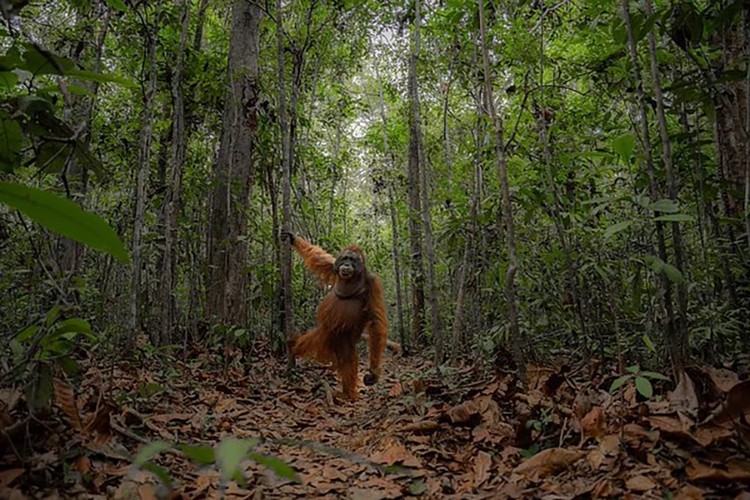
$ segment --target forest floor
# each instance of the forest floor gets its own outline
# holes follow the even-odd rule
[[[444,371],[439,378],[430,363],[418,357],[402,358],[387,354],[383,379],[378,386],[363,388],[358,402],[337,404],[330,395],[339,388],[333,374],[319,367],[303,363],[295,380],[288,379],[284,365],[260,349],[244,360],[195,351],[186,362],[147,361],[139,365],[88,360],[81,380],[54,379],[54,405],[43,419],[26,420],[22,438],[7,431],[20,425],[24,397],[19,389],[0,390],[0,475],[0,498],[236,498],[344,498],[367,499],[418,496],[425,498],[704,498],[750,498],[750,428],[746,419],[750,398],[750,382],[740,382],[735,372],[723,369],[691,369],[689,381],[668,392],[656,385],[656,396],[642,402],[631,380],[612,396],[608,390],[614,377],[589,373],[597,366],[584,365],[581,370],[529,368],[527,389],[518,392],[515,374],[458,367]],[[254,460],[242,460],[254,444]],[[225,477],[238,469],[244,476]],[[178,444],[204,447],[179,448]]]

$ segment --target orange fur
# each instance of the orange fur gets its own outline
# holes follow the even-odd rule
[[[324,298],[318,308],[316,327],[309,330],[295,340],[292,347],[292,355],[305,357],[323,363],[330,363],[341,378],[344,396],[349,399],[357,399],[358,357],[356,346],[364,331],[368,331],[369,372],[366,382],[376,383],[381,374],[382,355],[387,343],[388,325],[382,285],[379,277],[367,271],[361,251],[357,246],[349,246],[341,253],[354,252],[361,260],[361,268],[356,275],[347,280],[340,277],[334,268],[336,258],[302,238],[295,236],[292,244],[307,268],[333,287]],[[347,293],[338,293],[341,289]]]

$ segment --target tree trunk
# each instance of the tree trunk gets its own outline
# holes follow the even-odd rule
[[[125,341],[125,348],[129,353],[134,348],[136,337],[139,333],[142,322],[139,300],[143,260],[143,250],[142,233],[145,223],[146,203],[146,186],[150,169],[154,99],[157,81],[156,46],[156,30],[161,10],[157,7],[153,24],[142,26],[145,31],[146,60],[144,66],[147,72],[145,76],[147,80],[143,85],[142,111],[138,170],[136,174],[134,226],[133,230],[131,251],[132,259],[132,269],[129,299],[129,306],[128,329]]]
[[[75,82],[90,93],[86,96],[81,96],[67,92],[65,81],[61,79],[60,85],[65,97],[64,120],[70,123],[76,137],[84,148],[88,148],[91,139],[90,134],[91,120],[96,101],[100,83],[93,81]],[[87,172],[79,163],[75,154],[69,154],[62,176],[62,180],[70,197],[82,204],[87,187]],[[59,265],[61,271],[66,274],[67,279],[77,273],[84,256],[84,246],[79,243],[67,238],[61,238]],[[93,71],[97,73],[101,72],[101,65],[104,42],[108,33],[110,20],[110,11],[99,3],[98,9],[103,12],[104,17],[98,36],[96,40]],[[70,58],[77,63],[84,57],[80,50],[74,50]],[[84,18],[82,23],[88,23],[90,19]],[[63,290],[68,294],[67,285]]]
[[[387,122],[382,87],[382,83],[378,69],[377,62],[375,68],[378,85],[378,94],[383,137],[384,153],[389,163],[389,177],[386,181],[388,186],[388,197],[390,216],[392,228],[392,249],[394,269],[394,274],[396,285],[396,297],[398,338],[405,352],[409,350],[408,342],[405,329],[402,296],[401,269],[400,264],[398,228],[395,205],[395,200],[392,176],[397,172],[396,163],[389,146],[387,127]]]
[[[173,121],[172,126],[172,145],[169,177],[167,181],[163,207],[164,231],[164,249],[162,260],[160,287],[160,345],[167,345],[172,342],[171,335],[177,315],[175,298],[173,292],[176,286],[176,248],[178,228],[178,216],[180,212],[182,175],[186,152],[187,138],[185,127],[185,117],[182,85],[185,53],[189,31],[190,4],[189,0],[176,0],[176,6],[181,12],[181,35],[172,78]]]
[[[495,147],[498,175],[501,187],[503,219],[505,227],[509,258],[505,284],[505,292],[508,310],[508,318],[510,335],[513,343],[514,360],[518,366],[521,379],[525,384],[526,374],[525,359],[523,349],[523,339],[520,332],[518,321],[518,307],[516,301],[515,276],[518,270],[518,261],[515,236],[515,231],[505,153],[503,123],[495,108],[489,60],[489,54],[486,31],[486,22],[483,1],[478,1],[485,93],[488,113],[492,121],[495,135]]]
[[[632,76],[636,89],[640,113],[641,132],[644,144],[643,152],[648,174],[652,201],[659,199],[659,190],[656,182],[655,170],[651,152],[651,143],[648,125],[647,104],[642,82],[637,50],[637,43],[634,37],[629,8],[629,0],[622,0],[623,15],[627,31],[632,69]],[[675,350],[676,327],[672,296],[672,284],[664,272],[660,272],[659,277],[664,293],[664,305],[667,315],[666,333],[665,338],[668,344],[674,363],[682,359]],[[663,224],[659,221],[655,221],[656,227],[659,258],[666,263],[668,259]],[[675,367],[676,374],[681,372]]]
[[[206,12],[209,4],[209,0],[201,0],[199,8],[197,20],[196,25],[196,29],[193,41],[193,48],[196,52],[200,51],[202,43],[204,25],[205,25]]]
[[[679,222],[673,221],[671,225],[673,247],[676,267],[683,274],[683,280],[677,284],[677,298],[678,312],[672,351],[673,359],[679,377],[681,375],[687,356],[688,338],[687,311],[688,303],[686,281],[687,275],[683,253],[682,234]],[[679,190],[673,170],[671,143],[667,125],[663,95],[661,85],[661,75],[658,65],[654,29],[651,29],[648,34],[649,56],[657,118],[662,146],[662,159],[664,166],[668,197],[676,203],[679,203]],[[645,0],[645,11],[647,16],[653,16],[652,0]]]
[[[411,264],[412,317],[411,340],[418,345],[424,343],[424,273],[422,249],[422,220],[423,216],[420,183],[420,162],[418,90],[417,85],[417,62],[419,54],[419,27],[415,19],[411,43],[408,76],[408,92],[411,109],[409,117],[410,131],[408,166],[409,205],[409,221]],[[419,0],[416,0],[415,10],[419,10]]]
[[[234,0],[228,63],[228,80],[219,153],[214,169],[214,180],[209,223],[207,294],[207,311],[209,316],[229,325],[244,325],[247,318],[247,216],[248,200],[253,181],[253,162],[252,155],[258,123],[257,114],[259,91],[259,68],[258,64],[261,9],[257,3],[249,0]]]
[[[291,187],[291,140],[290,119],[287,107],[286,96],[283,14],[281,0],[276,0],[277,39],[279,116],[282,142],[282,176],[281,180],[282,196],[282,227],[284,231],[292,232]],[[283,296],[283,331],[285,339],[292,340],[294,333],[294,318],[291,275],[292,265],[291,245],[286,241],[281,241],[281,261],[280,265]],[[287,370],[293,370],[295,363],[290,349],[290,343],[287,341]]]

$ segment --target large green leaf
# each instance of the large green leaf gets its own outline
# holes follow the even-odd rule
[[[108,6],[117,10],[119,10],[123,12],[127,12],[127,7],[125,3],[121,0],[105,0]]]
[[[0,203],[4,203],[24,213],[30,218],[50,230],[93,248],[106,252],[124,263],[129,262],[129,255],[123,244],[113,229],[102,218],[95,214],[83,211],[76,203],[51,193],[20,184],[8,182],[0,182]]]
[[[604,238],[611,238],[615,234],[625,230],[632,225],[632,221],[622,221],[611,226],[606,229],[604,233]]]
[[[239,468],[242,461],[247,458],[250,451],[258,444],[259,440],[255,439],[246,439],[242,440],[234,438],[229,438],[224,440],[219,444],[216,455],[219,461],[219,466],[223,480],[227,480],[237,476],[235,475],[242,472]]]
[[[653,202],[648,208],[657,212],[676,213],[679,211],[679,206],[677,202],[673,200],[669,199],[661,199]]]
[[[692,222],[695,220],[694,217],[686,214],[669,214],[665,215],[659,216],[654,219],[655,221],[672,222]]]
[[[635,136],[631,133],[626,133],[612,140],[612,147],[614,152],[618,154],[624,163],[628,163],[635,149]]]
[[[250,453],[249,457],[256,462],[267,467],[275,473],[278,477],[299,483],[300,481],[294,469],[288,464],[282,460],[276,457],[263,455],[258,453]]]
[[[100,73],[89,71],[75,70],[66,72],[66,75],[75,77],[81,80],[93,81],[99,83],[117,83],[127,87],[134,87],[136,86],[134,82],[122,76],[112,73]]]
[[[676,284],[680,284],[684,282],[684,277],[681,271],[677,268],[671,264],[665,263],[663,267],[664,272],[670,281]]]
[[[653,388],[651,382],[647,378],[640,376],[636,376],[635,381],[635,385],[638,392],[643,396],[648,399],[653,395]]]
[[[19,156],[21,149],[23,136],[21,127],[17,121],[9,119],[2,119],[0,122],[0,170],[4,170],[10,172],[18,164]]]
[[[26,44],[26,50],[23,55],[23,64],[22,68],[27,70],[34,75],[50,74],[63,75],[73,68],[74,64],[70,59],[54,54],[32,44]]]

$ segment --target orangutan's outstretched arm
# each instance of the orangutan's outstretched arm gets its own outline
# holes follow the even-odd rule
[[[334,283],[337,275],[334,271],[335,258],[331,255],[321,248],[312,244],[300,236],[294,235],[290,235],[292,239],[292,246],[303,259],[306,267],[312,272],[320,277],[326,283]]]

